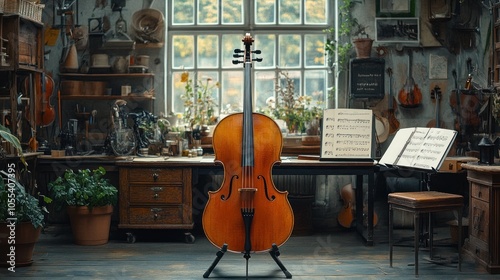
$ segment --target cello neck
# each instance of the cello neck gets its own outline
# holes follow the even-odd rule
[[[253,40],[251,36],[247,33],[243,40],[245,45],[244,56],[244,87],[243,110],[243,127],[242,160],[242,166],[250,167],[254,165],[254,157],[253,124],[252,112],[253,110],[251,76],[252,61],[251,54],[251,47]]]

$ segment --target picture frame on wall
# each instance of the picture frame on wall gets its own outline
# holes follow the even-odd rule
[[[415,0],[377,0],[376,5],[376,13],[377,17],[415,17]]]
[[[413,18],[375,18],[376,40],[377,42],[388,43],[405,43],[410,44],[419,43],[420,39],[420,33],[419,20],[418,16]]]

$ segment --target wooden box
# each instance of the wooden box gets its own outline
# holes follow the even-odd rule
[[[455,157],[446,157],[438,172],[440,172],[457,173],[462,171],[462,169],[461,164],[469,162],[477,162],[478,160],[477,158],[473,157],[457,157],[453,156]]]

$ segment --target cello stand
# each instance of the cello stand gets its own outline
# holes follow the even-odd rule
[[[269,252],[269,253],[273,259],[285,275],[287,279],[291,279],[292,278],[292,274],[288,271],[279,258],[278,258],[280,254],[278,246],[274,244],[273,243],[272,248]],[[227,253],[227,244],[224,244],[220,250],[216,253],[216,257],[214,261],[213,261],[211,265],[203,275],[203,278],[208,278],[211,273],[218,263],[223,256],[226,251]],[[247,258],[247,262],[248,264],[248,260]],[[247,269],[247,273],[248,275],[248,271]]]

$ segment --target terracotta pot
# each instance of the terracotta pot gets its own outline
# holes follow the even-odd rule
[[[109,233],[111,221],[111,217],[113,210],[113,205],[107,205],[109,206],[95,207],[90,210],[85,206],[68,206],[67,211],[70,219],[71,227],[74,239],[74,243],[78,245],[102,245],[107,243],[109,239]]]
[[[371,50],[373,42],[373,39],[367,38],[358,38],[354,40],[353,39],[353,44],[354,44],[357,56],[357,58],[367,58],[371,57]]]
[[[0,223],[0,266],[11,266],[10,261],[14,261],[16,267],[32,265],[33,261],[33,253],[35,244],[38,240],[41,231],[41,227],[35,229],[31,223],[32,222],[22,222],[24,223],[17,224],[15,228],[15,244],[14,259],[7,254],[12,254],[10,248],[12,245],[8,243],[8,239],[11,234],[11,229],[7,227],[7,223]]]

